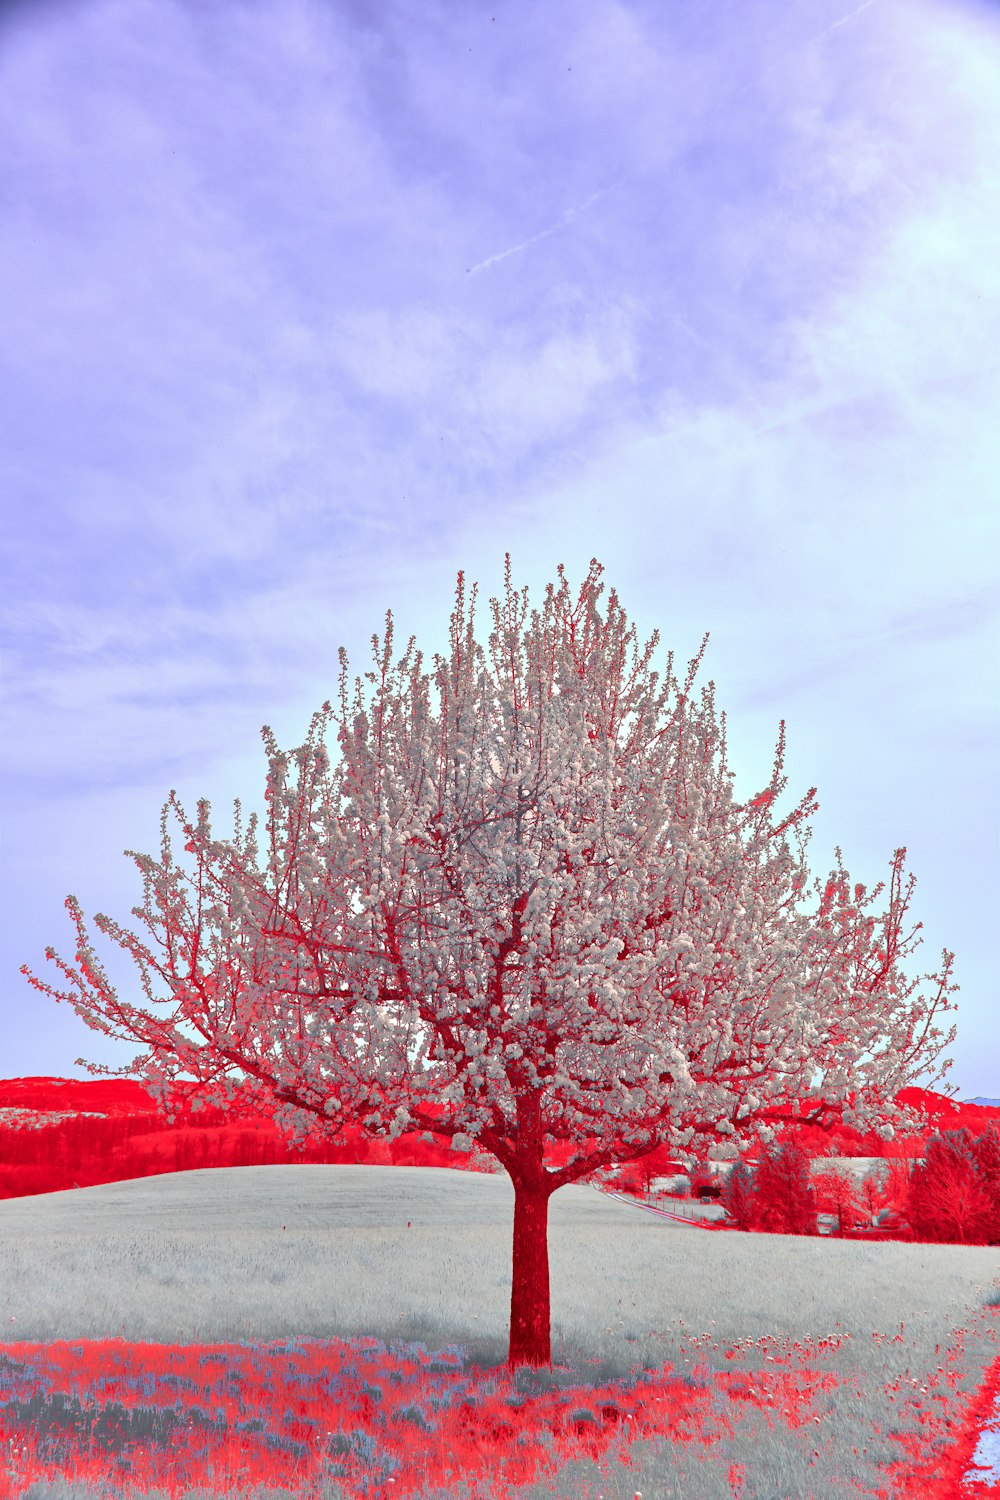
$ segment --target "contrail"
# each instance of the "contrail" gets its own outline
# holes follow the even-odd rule
[[[500,262],[558,231],[577,215],[619,184],[614,182],[607,188],[599,190],[582,202],[565,210],[555,223],[520,243],[486,259],[467,269],[466,274],[473,274]]]
[[[877,1],[875,0],[863,0],[863,3],[854,10],[841,17],[816,36],[809,39],[809,43],[814,43],[824,38],[840,27],[852,21]]]
[[[818,415],[863,401],[877,391],[876,387],[846,396],[835,397],[802,403],[798,409],[751,429],[749,435],[752,436],[797,424]]]

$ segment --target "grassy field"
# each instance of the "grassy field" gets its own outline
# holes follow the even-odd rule
[[[740,1413],[735,1429],[706,1445],[641,1437],[627,1446],[632,1467],[581,1460],[562,1467],[554,1490],[547,1479],[516,1491],[525,1500],[540,1496],[712,1500],[889,1495],[885,1467],[905,1458],[905,1436],[919,1434],[927,1412],[958,1412],[996,1358],[1000,1261],[996,1249],[709,1232],[663,1220],[577,1184],[552,1197],[548,1221],[554,1361],[561,1380],[587,1390],[671,1366],[695,1388],[710,1389],[719,1414]],[[172,1345],[310,1338],[405,1340],[436,1349],[460,1345],[465,1365],[486,1377],[506,1363],[513,1195],[509,1179],[457,1170],[351,1166],[272,1166],[190,1172],[0,1203],[0,1322],[10,1342],[119,1338]],[[809,1427],[790,1427],[766,1404],[730,1401],[713,1383],[732,1372],[815,1373]],[[947,1445],[954,1430],[939,1424],[938,1440]],[[32,1488],[32,1500],[60,1493]]]

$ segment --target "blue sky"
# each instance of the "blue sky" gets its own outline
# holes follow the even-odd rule
[[[515,582],[538,604],[561,561],[575,591],[596,556],[644,642],[656,627],[679,675],[711,631],[695,691],[713,679],[740,799],[769,781],[780,719],[787,721],[785,812],[817,786],[808,869],[825,878],[839,843],[851,880],[887,887],[895,847],[917,880],[903,932],[924,924],[903,972],[916,979],[954,951],[958,1036],[951,1050],[959,1096],[1000,1096],[996,913],[1000,890],[1000,425],[1000,11],[961,0],[633,3],[238,0],[8,5],[0,19],[0,398],[4,492],[1,1075],[86,1076],[76,1057],[120,1067],[139,1050],[107,1039],[27,983],[20,964],[63,989],[46,944],[72,964],[76,938],[63,898],[77,895],[111,981],[140,1002],[138,970],[92,923],[101,911],[141,933],[142,878],[124,848],[158,855],[160,809],[174,787],[189,814],[208,796],[217,837],[230,833],[233,798],[264,814],[265,722],[286,750],[303,743],[312,713],[336,691],[340,644],[360,675],[391,607],[400,651],[414,633],[427,665],[445,646],[458,569],[478,583],[483,643],[509,549]]]

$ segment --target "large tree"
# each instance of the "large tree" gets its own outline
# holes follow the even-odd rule
[[[244,839],[237,799],[234,842],[212,840],[207,800],[191,825],[173,792],[163,809],[161,861],[129,851],[144,875],[145,907],[132,909],[158,938],[162,959],[102,914],[95,923],[135,956],[150,1003],[175,1007],[168,1017],[120,1001],[91,949],[76,897],[66,899],[77,926],[79,973],[47,951],[75,986],[63,995],[22,970],[36,987],[72,1003],[90,1027],[150,1049],[118,1071],[84,1063],[95,1074],[140,1076],[169,1110],[171,1082],[192,1077],[206,1102],[231,1103],[239,1078],[243,1107],[267,1108],[296,1141],[359,1123],[378,1136],[419,1128],[492,1154],[513,1181],[514,1202],[509,1364],[551,1362],[547,1203],[558,1188],[666,1144],[673,1152],[729,1158],[773,1137],[775,1125],[834,1116],[891,1138],[894,1125],[919,1129],[923,1118],[895,1107],[895,1093],[927,1072],[951,1040],[931,1023],[948,1005],[949,952],[933,999],[912,998],[896,964],[904,949],[897,849],[891,905],[878,940],[842,868],[830,875],[813,916],[798,912],[807,879],[801,821],[816,808],[814,787],[788,817],[772,818],[784,752],[783,720],[770,785],[746,804],[734,803],[710,682],[699,709],[688,698],[708,634],[678,694],[670,653],[663,685],[648,667],[660,633],[640,652],[613,590],[602,619],[597,561],[573,601],[561,566],[540,614],[512,589],[507,555],[504,605],[493,599],[489,655],[474,637],[475,587],[467,620],[460,572],[447,660],[435,655],[436,707],[413,639],[393,669],[391,612],[382,643],[373,635],[374,666],[347,705],[347,655],[340,649],[339,761],[333,765],[321,737],[334,710],[325,702],[291,768],[267,726],[269,858],[260,868],[253,815]],[[172,803],[198,868],[189,876],[173,864],[165,818]],[[150,969],[167,984],[168,997],[153,998]],[[554,1142],[565,1162],[550,1166]]]

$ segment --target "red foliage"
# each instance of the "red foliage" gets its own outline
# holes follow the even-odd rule
[[[925,1161],[913,1170],[906,1206],[906,1216],[918,1239],[934,1242],[985,1245],[1000,1239],[1000,1140],[992,1128],[975,1140],[966,1129],[949,1130],[929,1141]]]
[[[337,1144],[315,1131],[308,1142],[296,1148],[276,1125],[254,1109],[241,1110],[239,1093],[228,1111],[212,1105],[196,1112],[192,1107],[193,1084],[177,1084],[178,1115],[171,1126],[141,1083],[130,1080],[73,1080],[41,1077],[0,1080],[0,1200],[198,1168],[300,1163],[349,1163],[444,1167],[463,1170],[495,1170],[495,1163],[477,1151],[463,1153],[452,1150],[446,1138],[409,1130],[392,1142],[368,1135],[356,1126],[345,1129]],[[880,1151],[851,1151],[850,1132],[839,1126],[834,1137],[818,1131],[824,1152],[837,1145],[839,1154],[885,1155],[888,1171],[885,1182],[860,1184],[861,1213],[844,1199],[843,1231],[878,1238],[910,1237],[907,1210],[910,1181],[909,1162],[895,1159],[902,1152],[923,1156],[925,1142],[880,1143]],[[654,1178],[682,1171],[682,1164],[662,1146],[615,1172],[593,1174],[622,1191],[645,1197]],[[923,1105],[939,1119],[997,1120],[998,1111],[979,1106],[957,1106],[931,1093],[918,1102],[909,1089],[899,1102]],[[982,1180],[991,1185],[991,1202],[1000,1200],[1000,1134],[986,1129],[977,1141]],[[733,1194],[742,1184],[730,1173],[729,1215],[738,1225],[788,1233],[782,1211],[761,1214],[746,1206],[734,1213]],[[546,1149],[546,1163],[559,1167],[579,1145],[549,1140]],[[833,1212],[822,1178],[811,1179],[818,1211]],[[979,1229],[978,1244],[1000,1239],[1000,1225],[989,1219]],[[936,1198],[956,1196],[962,1209],[961,1172],[950,1187],[937,1184]],[[961,1231],[947,1228],[948,1220],[925,1234],[958,1239]],[[776,1145],[800,1142],[794,1126],[783,1143],[780,1131]],[[444,1107],[429,1101],[427,1112],[441,1119]],[[692,1180],[709,1177],[705,1166],[694,1166]],[[881,1214],[880,1229],[858,1228]],[[782,1192],[772,1181],[772,1195]]]
[[[754,1184],[754,1172],[746,1162],[740,1161],[734,1167],[728,1176],[723,1189],[721,1201],[729,1217],[737,1228],[745,1232],[750,1232],[757,1227],[758,1214]]]
[[[804,1151],[792,1142],[765,1148],[754,1175],[754,1193],[759,1228],[768,1232],[814,1235],[818,1233],[815,1195],[810,1184],[809,1159]]]
[[[496,1163],[478,1152],[453,1151],[447,1138],[411,1129],[391,1142],[349,1125],[335,1143],[316,1129],[306,1143],[296,1148],[274,1122],[241,1105],[239,1092],[228,1110],[212,1105],[195,1112],[191,1106],[194,1086],[178,1085],[179,1111],[172,1125],[157,1108],[147,1089],[134,1081],[92,1081],[37,1077],[0,1081],[0,1200],[195,1169],[302,1163],[393,1165],[496,1171]],[[664,1154],[659,1149],[638,1164],[635,1187],[663,1170]],[[551,1165],[563,1165],[575,1145],[569,1142],[548,1142],[547,1159]],[[436,1118],[445,1118],[445,1106],[429,1101],[425,1111]]]
[[[684,1165],[671,1154],[666,1146],[661,1145],[645,1155],[623,1165],[611,1174],[616,1190],[644,1197],[649,1195],[652,1182],[658,1177],[675,1175],[685,1171]],[[554,1142],[551,1148],[553,1156],[559,1148]]]
[[[872,1219],[871,1209],[865,1198],[860,1185],[843,1170],[830,1170],[811,1174],[811,1185],[816,1198],[817,1209],[820,1213],[836,1215],[836,1235],[843,1236],[853,1229],[863,1226],[869,1227]]]
[[[428,1492],[452,1493],[459,1476],[477,1493],[494,1492],[492,1480],[502,1470],[503,1493],[523,1487],[571,1459],[614,1460],[621,1435],[714,1442],[726,1430],[712,1410],[712,1391],[669,1373],[650,1371],[630,1383],[585,1381],[575,1390],[543,1389],[523,1403],[512,1371],[492,1369],[486,1382],[450,1350],[429,1354],[418,1345],[388,1348],[373,1338],[219,1345],[212,1347],[127,1343],[123,1340],[4,1345],[5,1383],[13,1399],[0,1414],[0,1500],[8,1500],[54,1486],[142,1494],[243,1493],[388,1494],[411,1500]],[[761,1403],[794,1417],[812,1393],[798,1399],[784,1371],[754,1378]],[[94,1441],[84,1429],[107,1423],[109,1384],[113,1393],[114,1442]],[[82,1411],[83,1420],[66,1424],[65,1406]]]

